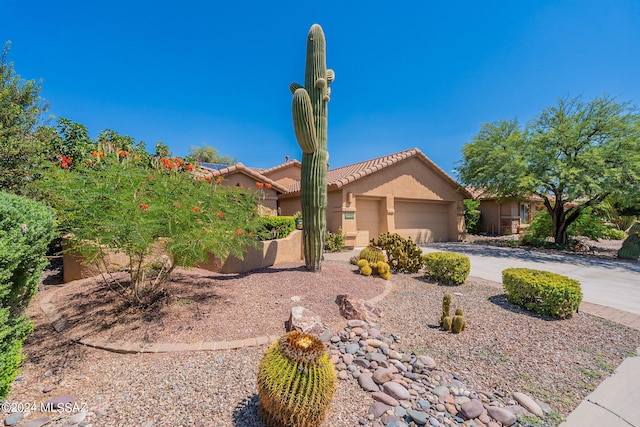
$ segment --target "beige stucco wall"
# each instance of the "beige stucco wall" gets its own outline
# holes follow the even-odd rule
[[[531,218],[530,214],[527,222],[523,223],[520,217],[520,205],[525,203],[529,208],[529,212],[535,212],[535,202],[522,202],[515,200],[506,200],[499,204],[494,198],[490,200],[481,200],[479,207],[481,214],[481,222],[480,231],[489,234],[515,234],[521,232]]]
[[[285,262],[294,262],[303,259],[302,238],[302,231],[298,230],[294,230],[290,235],[283,239],[280,239],[260,242],[259,248],[247,248],[243,260],[233,257],[222,260],[213,255],[209,256],[207,262],[198,265],[197,267],[211,271],[225,273],[241,273]]]
[[[301,180],[301,167],[294,165],[290,166],[281,168],[265,174],[263,175],[268,178],[284,186],[287,186]]]
[[[290,235],[283,239],[272,240],[260,242],[258,248],[247,247],[243,260],[233,257],[222,260],[210,254],[207,262],[197,265],[197,267],[211,271],[226,273],[241,273],[285,262],[294,262],[303,259],[302,236],[302,231],[294,230]],[[68,282],[84,278],[93,277],[101,273],[100,269],[95,265],[83,263],[85,259],[81,254],[65,252],[63,256],[63,282]],[[106,259],[106,263],[111,271],[123,270],[127,268],[130,259],[125,254],[111,251]]]

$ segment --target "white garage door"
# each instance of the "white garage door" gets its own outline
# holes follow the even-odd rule
[[[444,241],[449,241],[449,224],[448,215],[449,207],[448,203],[429,202],[419,201],[403,201],[395,200],[395,224],[397,233],[405,237],[411,237],[415,242],[420,243]]]

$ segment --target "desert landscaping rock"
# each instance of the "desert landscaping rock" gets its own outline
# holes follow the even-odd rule
[[[20,422],[24,417],[23,413],[18,412],[11,414],[5,418],[4,423],[5,426],[14,426]]]
[[[339,378],[348,381],[355,381],[364,390],[371,393],[372,402],[367,413],[367,425],[374,427],[417,426],[463,426],[471,425],[488,427],[500,425],[505,427],[515,424],[518,412],[529,416],[540,408],[534,400],[522,393],[513,393],[514,401],[498,394],[480,390],[476,392],[462,380],[466,379],[472,384],[472,378],[438,367],[435,359],[427,355],[408,354],[401,350],[397,338],[378,329],[370,328],[367,322],[350,320],[353,327],[348,326],[333,336],[339,336],[341,340],[331,340],[329,348]],[[524,405],[531,406],[533,411],[527,411]],[[370,329],[377,338],[371,338]]]
[[[537,417],[543,417],[544,413],[541,407],[529,396],[523,393],[519,392],[515,392],[513,395],[514,399],[527,410]]]

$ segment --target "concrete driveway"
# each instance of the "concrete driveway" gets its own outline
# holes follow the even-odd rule
[[[602,260],[578,256],[532,251],[516,248],[507,248],[459,243],[434,243],[421,246],[424,253],[438,251],[450,251],[464,254],[470,257],[471,269],[470,275],[498,282],[502,282],[501,270],[513,267],[521,267],[548,271],[567,276],[580,281],[583,293],[583,300],[592,303],[614,308],[625,311],[640,314],[640,262],[628,261],[616,261]]]

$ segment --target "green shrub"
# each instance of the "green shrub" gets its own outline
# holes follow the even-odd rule
[[[23,358],[21,353],[23,341],[32,330],[31,324],[23,313],[28,304],[36,292],[41,273],[48,263],[45,256],[49,243],[53,240],[55,228],[55,218],[53,210],[40,203],[23,197],[0,192],[0,400],[8,393],[11,384],[17,375]]]
[[[603,239],[610,240],[622,240],[626,239],[628,235],[625,231],[614,228],[607,228],[605,232],[603,234],[601,238]]]
[[[339,227],[337,233],[333,233],[329,231],[326,232],[325,243],[325,250],[329,252],[339,252],[345,249],[345,235],[343,232],[341,227]]]
[[[382,248],[386,253],[388,263],[393,272],[402,273],[416,273],[422,268],[423,262],[421,257],[422,251],[411,238],[406,239],[395,233],[383,233],[378,236],[378,240],[372,239],[370,244]]]
[[[423,256],[425,267],[425,276],[433,280],[447,284],[458,285],[463,284],[470,272],[470,261],[468,257],[464,255],[452,252],[433,252]]]
[[[371,263],[376,263],[380,261],[386,261],[386,256],[381,248],[373,245],[369,245],[363,248],[360,252],[359,257],[360,259],[364,259]]]
[[[578,237],[580,236],[595,240],[602,238],[611,238],[607,235],[620,235],[608,227],[593,213],[593,209],[589,207],[584,209],[580,215],[568,228],[567,232],[570,237]],[[529,227],[527,227],[521,239],[522,244],[534,246],[547,246],[553,234],[553,229],[552,218],[546,210],[544,211],[538,211],[534,217]]]
[[[63,232],[69,234],[70,250],[84,255],[88,262],[99,265],[104,273],[106,267],[103,261],[111,249],[129,256],[126,278],[110,288],[131,304],[149,307],[165,294],[164,285],[176,266],[191,267],[206,260],[210,254],[223,259],[229,255],[242,259],[247,246],[256,246],[261,225],[257,205],[257,192],[237,187],[229,187],[207,177],[199,177],[187,172],[194,168],[177,158],[162,158],[151,164],[144,161],[144,157],[120,150],[107,155],[96,154],[89,162],[80,161],[72,170],[53,165],[39,185],[49,202],[58,212]],[[164,262],[156,269],[158,256],[171,262]],[[159,249],[159,240],[164,242]]]
[[[479,231],[481,212],[479,209],[480,201],[471,199],[463,199],[464,213],[464,217],[467,233],[472,234],[478,234]]]
[[[260,218],[263,228],[258,234],[260,240],[272,240],[286,238],[295,228],[295,220],[294,216],[265,216]]]
[[[548,316],[560,318],[566,318],[571,316],[573,312],[577,311],[582,299],[581,285],[578,281],[564,276],[549,272],[523,268],[511,268],[503,270],[502,274],[505,293],[509,302],[523,307],[528,310]]]

